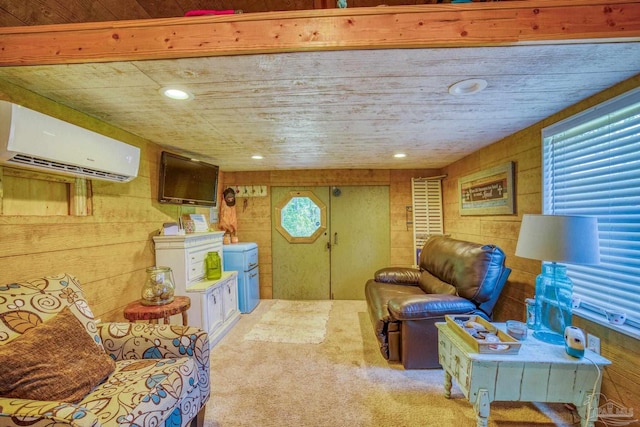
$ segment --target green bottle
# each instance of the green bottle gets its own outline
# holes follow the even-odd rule
[[[218,252],[208,252],[205,259],[206,267],[206,276],[208,280],[216,280],[221,278],[222,269],[221,268],[221,260]]]

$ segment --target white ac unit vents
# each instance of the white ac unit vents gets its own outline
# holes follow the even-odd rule
[[[140,157],[140,149],[108,137],[32,110],[4,101],[0,101],[0,162],[10,165],[101,180],[120,182],[128,182],[137,177]]]

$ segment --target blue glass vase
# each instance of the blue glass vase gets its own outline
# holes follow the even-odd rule
[[[564,344],[564,331],[566,327],[571,325],[572,308],[571,306],[573,285],[571,280],[566,274],[566,266],[558,265],[554,263],[543,264],[542,273],[536,278],[536,311],[534,329],[534,337],[542,341],[553,344]]]

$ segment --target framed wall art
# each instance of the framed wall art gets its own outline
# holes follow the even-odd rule
[[[514,204],[515,193],[514,190],[514,166],[512,161],[504,164],[488,169],[463,177],[458,180],[458,190],[460,211],[460,215],[506,215],[515,213]]]

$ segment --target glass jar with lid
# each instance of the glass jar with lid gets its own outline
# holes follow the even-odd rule
[[[142,295],[141,304],[146,305],[162,305],[172,302],[174,298],[175,284],[172,271],[169,267],[159,266],[153,266],[146,269],[147,278],[142,290]]]
[[[221,261],[219,254],[215,251],[211,252],[208,252],[205,258],[206,272],[206,276],[208,280],[217,280],[221,278],[221,274],[222,270]]]

